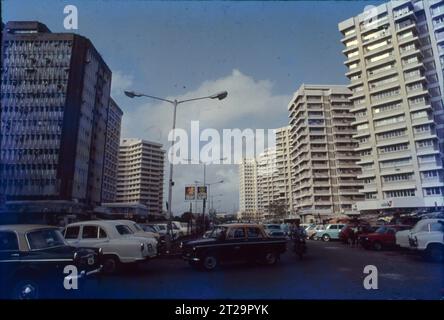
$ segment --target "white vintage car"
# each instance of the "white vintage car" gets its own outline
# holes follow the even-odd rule
[[[108,274],[116,272],[121,263],[124,264],[140,262],[157,256],[157,240],[153,238],[141,237],[135,235],[128,226],[119,221],[109,220],[98,220],[94,221],[86,221],[69,224],[65,229],[64,236],[69,245],[76,247],[85,247],[102,248],[103,252],[103,271]]]
[[[424,254],[427,259],[440,262],[444,260],[444,219],[424,219],[417,222],[417,223],[411,231],[409,237],[409,243],[411,248],[419,251]]]
[[[146,231],[137,223],[135,221],[129,220],[115,220],[117,221],[128,226],[134,234],[136,236],[144,237],[149,238],[155,238],[158,242],[160,237],[160,235],[159,234],[154,232]]]

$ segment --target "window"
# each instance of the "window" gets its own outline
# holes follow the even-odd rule
[[[439,195],[443,194],[443,188],[435,187],[433,188],[425,188],[425,195],[430,196]]]
[[[82,238],[85,239],[97,239],[98,233],[98,227],[96,226],[85,226],[83,227]]]
[[[101,228],[99,228],[99,238],[104,239],[102,238],[107,238],[107,235],[105,231]],[[154,230],[153,232],[155,232]]]
[[[17,237],[15,233],[10,231],[3,231],[1,232],[0,233],[0,251],[15,251],[19,250],[18,241]]]
[[[247,228],[248,239],[249,238],[262,238],[262,234],[259,228],[252,228],[251,227]]]
[[[62,235],[59,230],[55,229],[43,229],[38,231],[29,232],[26,236],[31,250],[37,250],[44,249],[61,246],[66,245]]]
[[[77,239],[79,234],[80,227],[78,226],[74,226],[76,227],[68,227],[65,232],[65,239]]]
[[[234,228],[230,229],[227,237],[229,238],[236,239],[245,238],[245,233],[244,228]]]
[[[132,231],[125,225],[118,225],[117,224],[116,229],[120,235],[125,235],[132,234]],[[174,224],[173,225],[174,227]]]
[[[438,231],[443,232],[444,230],[444,222],[442,221],[443,222],[438,222],[430,224],[430,231],[433,232]]]
[[[400,116],[394,117],[383,119],[384,120],[375,121],[375,127],[386,125],[393,124],[401,122],[403,122],[405,119],[404,115]]]

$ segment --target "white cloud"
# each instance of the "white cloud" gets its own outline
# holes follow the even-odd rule
[[[124,90],[130,88],[133,84],[133,80],[134,82],[133,76],[124,74],[120,71],[115,71],[112,73],[111,94],[114,97],[122,94]]]
[[[200,130],[207,128],[214,128],[220,131],[222,137],[222,129],[246,128],[259,129],[272,129],[287,125],[287,105],[291,98],[291,95],[281,95],[273,93],[273,83],[268,80],[256,80],[244,74],[238,70],[234,70],[228,76],[218,79],[204,82],[196,89],[178,97],[166,97],[171,100],[175,98],[179,100],[205,96],[224,90],[228,90],[228,97],[222,101],[216,100],[205,100],[187,103],[179,106],[177,112],[177,126],[189,132],[191,120],[200,120]],[[167,151],[169,147],[167,137],[172,125],[172,106],[167,103],[147,100],[133,100],[131,104],[142,102],[142,104],[126,108],[122,126],[122,137],[137,137],[163,143]],[[238,171],[236,165],[209,165],[207,169],[207,182],[224,179],[224,183],[214,187],[220,193],[224,193],[220,209],[231,212],[233,208],[238,206]],[[173,198],[173,211],[178,215],[189,208],[189,203],[185,203],[183,189],[186,184],[193,184],[195,180],[202,180],[202,166],[196,165],[175,165],[174,179],[175,183]],[[132,78],[118,73],[116,87],[124,88],[130,86]],[[165,181],[168,181],[168,166],[165,166]],[[164,188],[164,202],[167,198],[167,188]]]

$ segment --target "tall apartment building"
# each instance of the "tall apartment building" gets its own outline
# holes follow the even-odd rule
[[[43,211],[37,206],[39,202],[51,201],[60,204],[67,203],[72,213],[72,203],[93,207],[101,202],[106,133],[111,81],[111,71],[93,45],[87,38],[72,33],[52,33],[44,24],[37,22],[8,22],[3,29],[2,40],[1,105],[1,190],[6,196],[6,200],[12,204],[19,202],[22,207],[30,200],[36,211]],[[62,208],[48,207],[48,203],[42,203],[45,211],[56,211]]]
[[[286,212],[289,214],[293,212],[292,178],[293,174],[293,168],[290,155],[291,153],[291,127],[289,126],[276,129],[276,167],[278,175],[277,180],[278,196],[277,201],[284,204],[286,208]]]
[[[139,139],[123,139],[120,144],[118,166],[116,202],[127,203],[139,203],[148,207],[148,213],[157,215],[162,213],[163,191],[164,163],[165,152],[162,148],[161,144]]]
[[[338,85],[302,85],[296,92],[288,107],[290,120],[291,142],[291,159],[293,167],[293,198],[295,211],[302,216],[305,221],[318,217],[354,213],[353,207],[357,201],[364,198],[359,191],[361,184],[356,178],[360,173],[360,168],[354,163],[360,159],[354,150],[358,144],[351,138],[355,132],[350,124],[355,120],[354,115],[350,113],[351,105],[349,100],[351,93],[347,87]]]
[[[277,157],[276,148],[267,148],[263,153],[259,154],[257,162],[257,174],[258,206],[258,211],[261,218],[271,218],[275,212],[276,205],[280,204],[280,189],[278,185],[279,174],[277,168]]]
[[[343,35],[344,53],[348,59],[344,63],[349,69],[346,75],[350,80],[349,88],[354,92],[351,98],[357,131],[354,137],[360,142],[357,151],[361,154],[359,163],[363,173],[358,177],[364,184],[363,193],[366,200],[357,204],[358,210],[372,212],[391,209],[411,210],[440,207],[444,206],[444,172],[443,168],[444,146],[443,78],[444,46],[444,1],[430,0],[412,1],[392,1],[340,23],[339,28]]]
[[[257,184],[257,163],[255,159],[246,159],[244,158],[239,166],[239,209],[238,218],[246,221],[251,220],[256,220],[258,211]]]
[[[106,141],[105,156],[102,190],[102,203],[108,203],[116,201],[117,174],[119,151],[121,123],[123,112],[114,100],[110,97],[107,119]]]

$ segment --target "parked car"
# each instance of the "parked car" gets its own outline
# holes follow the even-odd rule
[[[101,249],[83,248],[75,248],[68,245],[58,228],[40,225],[0,225],[0,298],[26,299],[45,298],[45,295],[57,294],[61,292],[68,293],[63,287],[64,278],[68,275],[63,273],[66,265],[75,265],[78,269],[77,279],[83,279],[91,275],[99,273],[101,269]]]
[[[396,232],[395,236],[396,246],[406,249],[410,249],[409,237],[411,232],[411,228],[404,230]]]
[[[103,249],[103,271],[108,274],[116,272],[121,264],[127,264],[140,262],[157,256],[157,243],[156,239],[136,236],[127,225],[119,221],[109,220],[99,220],[95,221],[86,221],[70,224],[66,227],[64,235],[69,244],[76,247],[99,247]]]
[[[286,237],[286,234],[284,230],[282,229],[280,224],[264,224],[263,227],[268,236],[273,237]]]
[[[172,221],[173,229],[174,231],[174,229],[178,230],[179,234],[180,238],[181,237],[185,236],[189,234],[189,230],[186,224],[182,223],[178,221]]]
[[[351,231],[355,232],[356,240],[360,235],[365,234],[372,233],[376,231],[377,227],[373,227],[368,224],[364,223],[358,224],[349,223],[351,224],[346,224],[341,230],[339,233],[339,240],[343,243],[349,243],[351,234]]]
[[[396,232],[406,230],[411,227],[407,225],[385,225],[380,227],[374,232],[360,235],[358,240],[362,247],[366,249],[373,249],[379,251],[388,248],[392,248],[396,247],[396,238],[395,236]]]
[[[444,261],[444,219],[425,219],[419,221],[410,232],[409,239],[410,247],[415,250],[417,250],[423,254],[425,258],[434,261],[440,262]]]
[[[134,221],[130,220],[115,220],[117,221],[128,226],[131,230],[135,236],[139,236],[149,238],[155,238],[158,242],[160,237],[159,233],[144,230],[139,224]]]
[[[318,231],[323,230],[324,230],[324,226],[322,225],[313,225],[307,228],[306,227],[307,238],[309,239],[313,239]]]
[[[281,254],[285,252],[286,248],[286,240],[275,238],[268,236],[263,227],[257,224],[224,224],[214,228],[211,233],[207,238],[184,242],[182,246],[183,254],[183,259],[189,262],[192,266],[209,270],[213,270],[221,263],[229,261],[260,261],[268,265],[273,265],[278,261]]]
[[[158,233],[162,236],[166,236],[167,232],[167,224],[165,223],[160,223],[152,225],[158,230]],[[179,238],[180,237],[180,233],[178,229],[178,227],[173,224],[172,225],[172,230],[173,240],[175,240]]]
[[[326,242],[332,240],[338,240],[339,238],[339,233],[341,230],[345,225],[343,224],[328,224],[324,230],[320,230],[316,232],[316,236],[315,234],[316,239],[321,239]]]

